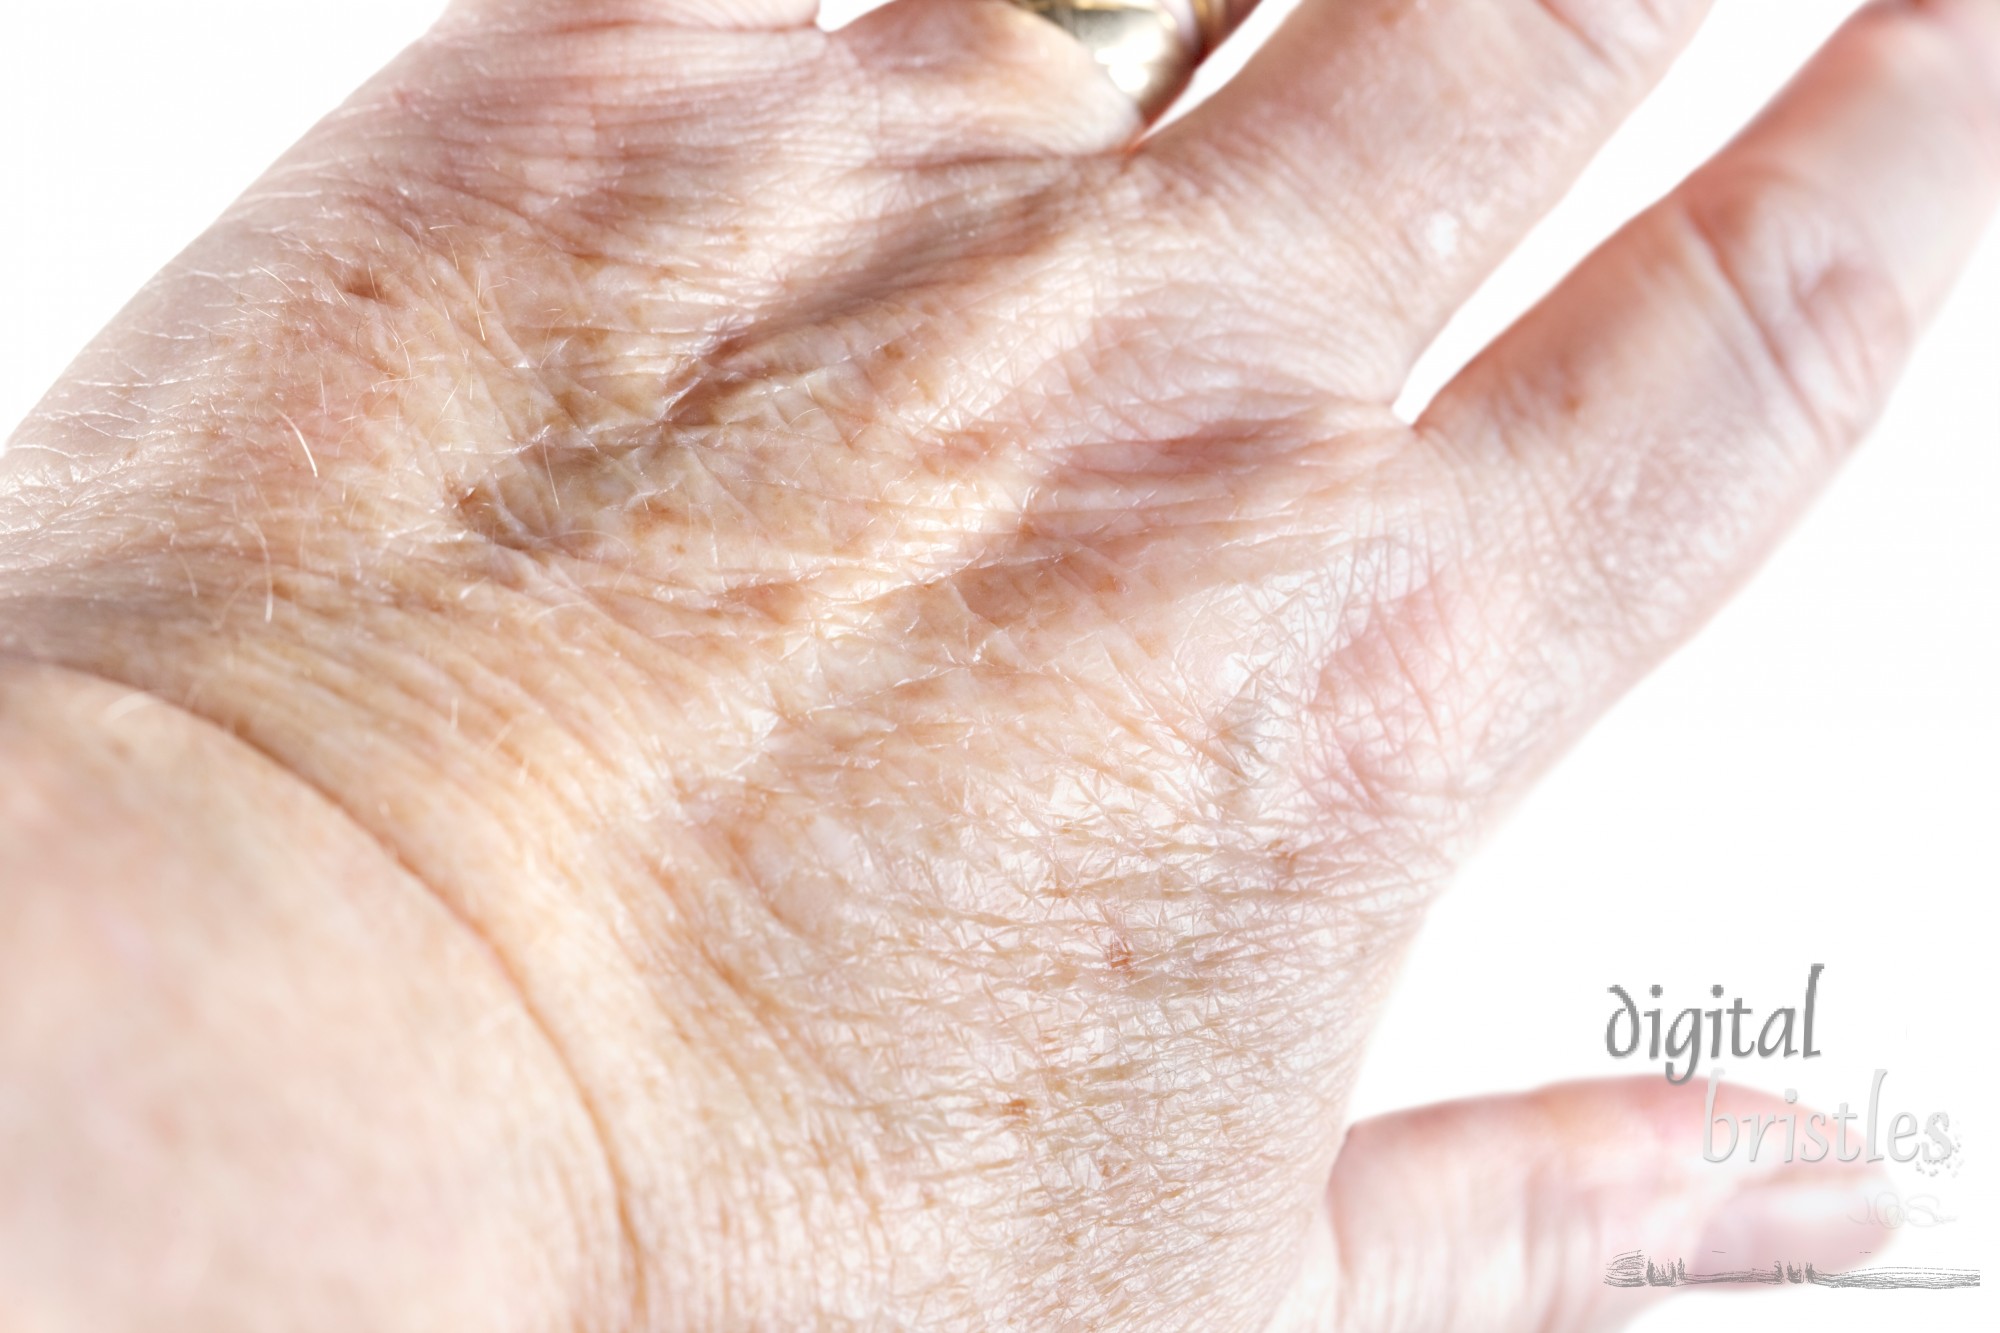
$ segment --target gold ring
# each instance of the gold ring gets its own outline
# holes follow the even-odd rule
[[[1149,120],[1164,110],[1185,87],[1199,63],[1227,34],[1230,0],[1012,0],[1016,4],[1058,25],[1083,45],[1120,89],[1132,98]]]

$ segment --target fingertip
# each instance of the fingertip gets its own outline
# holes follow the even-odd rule
[[[1752,1289],[1866,1265],[1887,1243],[1869,1208],[1883,1178],[1864,1162],[1787,1163],[1775,1137],[1753,1162],[1740,1145],[1723,1163],[1709,1159],[1703,1141],[1704,1118],[1809,1114],[1775,1096],[1719,1083],[1713,1108],[1705,1076],[1674,1084],[1656,1074],[1560,1084],[1528,1093],[1452,1103],[1403,1112],[1358,1126],[1338,1159],[1328,1196],[1328,1233],[1333,1253],[1305,1271],[1340,1275],[1321,1307],[1339,1312],[1326,1325],[1446,1333],[1498,1326],[1581,1333],[1617,1327],[1668,1288]],[[1453,1275],[1449,1284],[1435,1280],[1440,1265]]]
[[[1715,1205],[1685,1260],[1695,1273],[1757,1271],[1781,1265],[1803,1272],[1807,1264],[1820,1273],[1844,1272],[1871,1262],[1892,1244],[1894,1233],[1872,1223],[1871,1199],[1887,1184],[1887,1177],[1871,1169],[1830,1171],[1823,1179],[1792,1174],[1740,1190]]]

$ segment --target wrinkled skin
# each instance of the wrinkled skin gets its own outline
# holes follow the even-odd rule
[[[1691,33],[1698,4],[1313,0],[1234,88],[1153,139],[1061,32],[1002,5],[919,0],[826,35],[790,0],[470,1],[306,140],[122,315],[13,438],[0,485],[0,1072],[15,1148],[0,1147],[0,1304],[47,1328],[1140,1329],[1595,1328],[1637,1307],[1596,1282],[1606,1256],[1647,1235],[1690,1244],[1721,1206],[1714,1176],[1681,1166],[1699,1103],[1654,1082],[1551,1090],[1346,1130],[1342,1109],[1375,1005],[1426,902],[1495,808],[1723,596],[1868,422],[2000,179],[2000,23],[1989,0],[1883,7],[1858,18],[1755,131],[1617,240],[1408,426],[1388,410],[1413,356]]]

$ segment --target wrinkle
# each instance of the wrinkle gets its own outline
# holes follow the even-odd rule
[[[645,1259],[632,1219],[628,1184],[598,1101],[578,1075],[570,1054],[530,995],[505,951],[446,893],[421,872],[394,841],[381,835],[373,821],[358,814],[346,793],[314,779],[280,750],[266,746],[249,730],[233,726],[201,709],[193,697],[179,704],[160,696],[135,673],[112,672],[102,667],[62,664],[61,669],[143,696],[254,752],[337,816],[399,872],[406,882],[419,887],[490,965],[555,1060],[592,1132],[592,1149],[599,1158],[612,1189],[611,1207],[621,1244],[620,1279],[627,1289],[636,1327],[646,1327]]]

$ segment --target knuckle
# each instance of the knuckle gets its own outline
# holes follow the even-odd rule
[[[1624,71],[1643,63],[1642,53],[1657,50],[1685,27],[1703,6],[1691,0],[1624,0],[1608,5],[1599,0],[1528,0],[1547,20],[1564,31],[1591,56],[1604,65]]]
[[[1668,216],[1678,224],[1691,266],[1707,274],[1719,298],[1715,306],[1725,335],[1790,420],[1780,423],[1812,447],[1838,456],[1858,438],[1875,416],[1913,337],[1913,319],[1879,243],[1852,207],[1795,175],[1770,169],[1745,172],[1687,191]]]
[[[1083,45],[1052,23],[1004,0],[904,0],[891,9],[864,18],[841,33],[835,46],[851,59],[880,107],[878,134],[884,152],[912,164],[1034,153],[1079,157],[1109,151],[1129,142],[1141,129],[1136,105],[1107,78]]]

